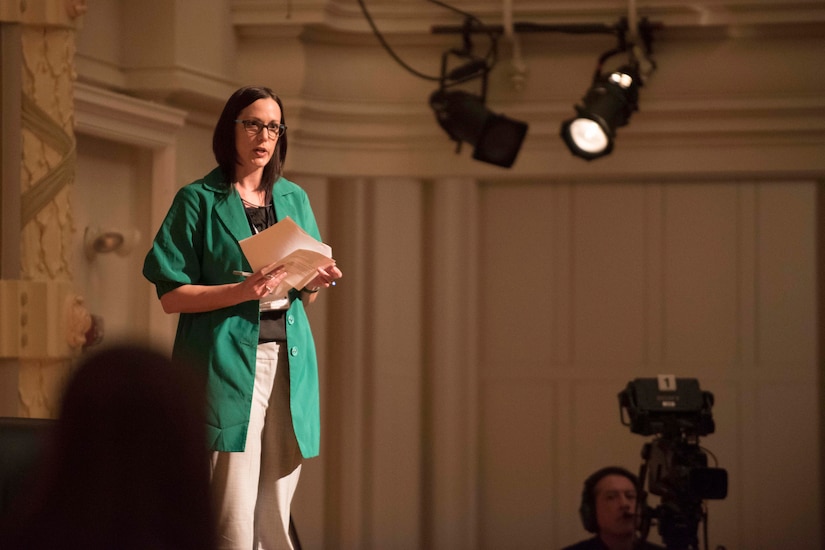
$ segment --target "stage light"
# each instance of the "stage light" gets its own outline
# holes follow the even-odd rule
[[[629,0],[628,15],[612,25],[592,23],[545,24],[512,21],[512,6],[505,5],[505,25],[486,25],[477,16],[437,0],[428,0],[464,17],[462,25],[437,25],[432,27],[433,34],[461,34],[463,47],[447,49],[442,55],[440,76],[422,73],[406,63],[394,52],[376,26],[363,0],[357,0],[367,21],[379,42],[400,65],[416,77],[439,83],[439,89],[431,94],[429,101],[439,124],[456,143],[458,152],[464,141],[474,146],[473,159],[509,168],[513,165],[527,132],[528,124],[489,111],[486,107],[488,77],[497,61],[499,36],[506,35],[511,40],[519,33],[605,34],[616,36],[617,45],[600,56],[593,83],[583,99],[584,104],[575,107],[578,116],[562,123],[561,136],[573,154],[589,160],[609,154],[613,150],[616,128],[625,125],[637,107],[638,89],[656,68],[652,55],[653,31],[663,28],[661,23],[652,23],[645,17],[638,19],[634,0]],[[611,73],[604,74],[601,69],[609,58],[621,54],[629,54],[628,64]],[[474,35],[486,36],[490,45],[485,55],[477,54],[472,41]],[[477,96],[464,91],[453,91],[457,86],[480,80],[481,90]],[[516,56],[518,51],[516,42],[513,49]],[[513,65],[522,64],[519,57]]]
[[[634,66],[626,65],[610,73],[597,76],[583,99],[583,104],[575,107],[578,116],[563,122],[561,129],[561,136],[572,153],[586,160],[591,160],[610,154],[613,149],[617,128],[626,125],[634,111],[638,110],[638,92],[641,82],[639,74]]]
[[[429,102],[439,124],[460,149],[462,141],[474,146],[473,159],[503,167],[511,167],[520,149],[528,128],[527,124],[492,112],[487,109],[482,98],[467,92],[458,90],[450,91],[439,89],[431,95]]]

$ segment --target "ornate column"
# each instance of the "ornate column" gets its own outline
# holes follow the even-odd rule
[[[12,96],[20,101],[14,111],[20,113],[19,135],[14,136],[14,124],[3,135],[4,142],[18,140],[18,157],[13,147],[4,148],[3,165],[19,165],[18,190],[8,189],[13,178],[4,181],[3,219],[10,213],[18,223],[19,257],[4,254],[2,279],[0,285],[0,358],[4,371],[0,384],[8,385],[13,378],[8,369],[17,370],[17,410],[3,413],[28,417],[55,417],[63,383],[70,372],[72,360],[86,343],[86,334],[92,327],[92,318],[72,289],[71,248],[75,244],[72,214],[69,199],[75,168],[73,88],[74,83],[75,21],[85,10],[85,0],[29,0],[25,2],[4,2],[0,12],[4,27],[14,28],[20,47],[3,47],[3,66],[7,58],[21,70],[20,79],[9,83],[20,90]],[[3,221],[3,244],[14,242],[14,227]],[[4,96],[8,89],[4,80]]]

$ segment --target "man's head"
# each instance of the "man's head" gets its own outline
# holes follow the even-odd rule
[[[585,480],[580,511],[584,528],[588,531],[602,536],[615,537],[633,536],[637,523],[636,519],[637,495],[639,487],[638,478],[626,469],[619,467],[612,466],[598,470]]]

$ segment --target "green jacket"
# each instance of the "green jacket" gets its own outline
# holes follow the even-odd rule
[[[182,188],[178,191],[144,262],[143,275],[155,285],[158,297],[184,284],[215,285],[238,282],[242,277],[232,274],[233,270],[250,271],[250,266],[242,252],[239,241],[252,235],[238,192],[225,179],[220,169],[216,168],[205,177]],[[259,302],[254,300],[210,312],[180,314],[173,353],[205,369],[209,404],[207,418],[209,442],[212,449],[218,451],[244,451],[250,414],[259,330]],[[319,388],[316,351],[308,319],[298,291],[291,290],[290,307],[286,315],[287,351],[289,362],[291,407],[294,429],[303,457],[308,458],[318,455],[320,440]],[[320,240],[317,224],[305,190],[281,177],[272,188],[277,219],[289,216],[309,234]]]

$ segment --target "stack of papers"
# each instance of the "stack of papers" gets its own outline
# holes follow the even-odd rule
[[[271,294],[276,297],[285,296],[290,288],[302,289],[316,277],[318,268],[327,266],[334,262],[330,246],[312,237],[302,229],[289,217],[285,218],[261,232],[240,241],[241,248],[253,271],[257,271],[266,266],[275,263],[284,267],[288,275]]]

